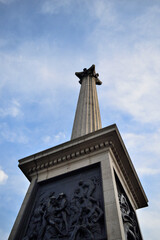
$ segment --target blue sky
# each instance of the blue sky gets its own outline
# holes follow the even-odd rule
[[[160,97],[160,29],[160,0],[151,0],[66,0],[0,0],[0,141],[0,232],[1,240],[6,240],[15,220],[29,183],[18,168],[18,159],[66,141],[70,139],[75,112],[80,86],[74,73],[95,64],[103,85],[97,86],[103,128],[116,122],[149,200],[149,207],[137,211],[144,240],[159,240],[160,210],[160,163],[159,159],[160,151],[160,113],[159,109]]]

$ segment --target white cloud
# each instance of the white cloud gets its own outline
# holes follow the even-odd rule
[[[8,178],[8,176],[0,167],[0,185],[5,184]]]
[[[19,115],[20,115],[21,112],[20,107],[20,103],[15,99],[14,99],[7,104],[10,106],[5,106],[5,108],[0,108],[0,117],[8,117],[6,116],[17,117]]]
[[[157,199],[155,201],[155,199],[150,203],[149,207],[145,209],[141,209],[137,211],[138,216],[140,223],[140,224],[142,231],[144,239],[148,240],[152,239],[157,240],[159,240],[159,229],[160,221],[159,210],[160,212],[159,203],[160,199],[159,196],[153,196]]]
[[[73,0],[47,0],[43,2],[41,10],[42,13],[46,14],[50,13],[48,14],[58,14],[61,10],[65,8],[65,11],[67,7],[67,10]]]
[[[158,168],[137,168],[137,173],[138,171],[139,175],[143,176],[142,175],[144,176],[145,175],[155,175],[160,174],[160,168],[156,169]]]
[[[137,149],[138,151],[149,152],[158,156],[159,156],[160,152],[159,145],[160,147],[160,129],[156,129],[155,132],[153,131],[150,133],[144,132],[146,133],[139,132],[141,133],[122,133],[124,139],[127,144],[128,147],[134,151]]]
[[[135,49],[134,53],[130,52],[117,52],[117,57],[110,59],[102,59],[99,68],[103,75],[102,78],[103,84],[104,86],[102,92],[103,96],[102,100],[104,104],[106,103],[111,104],[115,107],[123,112],[127,113],[133,117],[136,121],[146,123],[155,123],[160,121],[160,113],[159,109],[160,95],[159,96],[160,83],[159,79],[160,73],[159,65],[160,59],[160,49],[149,44],[144,46],[143,44],[136,49]],[[103,79],[108,79],[108,81],[103,81]],[[108,82],[111,83],[108,87]]]
[[[46,144],[50,143],[52,140],[51,136],[46,136],[42,138],[43,142]]]
[[[55,95],[59,93],[57,91],[60,87],[64,86],[64,80],[65,78],[69,79],[65,85],[65,88],[72,88],[77,87],[76,81],[74,81],[74,69],[72,73],[70,63],[73,56],[65,57],[57,52],[58,50],[56,46],[51,46],[47,43],[43,43],[39,42],[30,42],[22,44],[19,48],[15,53],[4,53],[0,54],[0,61],[1,69],[0,76],[1,80],[0,85],[0,90],[3,94],[5,90],[10,90],[10,94],[18,95],[16,96],[23,103],[25,100],[29,103],[33,101],[42,101],[46,98],[50,97],[50,101],[51,100],[56,102]],[[63,65],[63,71],[61,70]],[[73,62],[72,68],[74,64]]]
[[[160,174],[160,164],[159,160],[160,150],[159,145],[160,147],[160,130],[155,129],[155,132],[146,132],[142,133],[140,130],[139,133],[128,133],[123,131],[122,136],[127,147],[129,153],[133,162],[134,162],[137,171],[139,176],[152,175],[156,175]]]
[[[99,69],[100,77],[103,82],[103,87],[101,90],[102,100],[102,104],[107,106],[111,105],[116,109],[128,114],[134,118],[137,122],[150,123],[154,124],[160,122],[160,113],[159,109],[160,95],[159,96],[160,82],[159,80],[160,72],[159,64],[160,60],[160,45],[158,40],[160,35],[158,30],[160,18],[160,7],[155,5],[153,7],[145,6],[142,11],[137,11],[132,17],[132,14],[127,22],[121,12],[117,12],[119,7],[124,7],[124,11],[126,11],[125,1],[121,1],[116,8],[116,1],[111,2],[105,1],[94,1],[93,10],[91,7],[92,16],[99,20],[94,26],[92,33],[89,35],[88,40],[90,44],[94,47],[97,55],[96,60],[97,69]]]
[[[58,144],[64,142],[66,140],[66,136],[65,133],[61,132],[59,132],[59,133],[53,136],[49,136],[49,135],[43,137],[42,140],[47,146]]]
[[[158,36],[160,35],[159,31],[157,31],[157,25],[159,25],[160,11],[160,6],[155,3],[157,2],[154,2],[150,7],[146,8],[146,12],[145,10],[144,13],[136,17],[132,22],[133,28],[135,33],[139,35],[136,36],[145,36],[150,37],[154,39]]]
[[[0,3],[5,4],[11,4],[13,2],[18,1],[16,0],[0,0]]]
[[[26,193],[29,185],[29,181],[27,180],[25,176],[20,173],[20,174],[17,173],[16,175],[12,173],[10,176],[8,183],[8,186],[6,186],[9,191],[13,191],[16,194],[20,196],[24,196]]]
[[[65,133],[61,132],[60,132],[54,137],[56,141],[60,141],[65,139],[66,137]]]
[[[6,123],[2,123],[1,125],[0,123],[0,141],[5,141],[15,143],[19,143],[26,144],[28,141],[28,137],[24,134],[22,129],[18,128],[19,127],[14,128],[14,130],[9,127]]]
[[[103,27],[114,26],[116,23],[117,25],[117,15],[114,8],[114,3],[110,1],[106,0],[98,0],[92,2],[92,8],[89,1],[88,3],[88,8],[90,15],[94,18],[98,19],[99,23],[98,27],[101,28],[103,25]]]

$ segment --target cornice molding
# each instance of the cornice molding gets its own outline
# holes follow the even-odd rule
[[[27,178],[31,181],[32,177],[41,173],[65,164],[70,163],[74,160],[80,161],[82,158],[90,154],[96,154],[100,151],[105,151],[106,148],[110,149],[115,157],[116,161],[129,188],[137,204],[137,208],[141,208],[147,206],[148,199],[147,198],[144,191],[130,158],[116,125],[112,125],[107,127],[86,135],[70,141],[55,147],[48,149],[30,156],[23,159],[19,160],[19,166],[20,168]]]
[[[46,169],[48,170],[54,166],[58,165],[62,163],[67,162],[69,161],[80,157],[94,152],[104,148],[106,147],[110,147],[112,146],[112,142],[109,142],[105,141],[107,142],[102,142],[98,144],[93,145],[89,147],[83,148],[78,151],[73,151],[69,154],[65,155],[65,154],[58,158],[54,157],[50,159],[48,158],[50,157],[45,158],[43,163],[39,164],[37,160],[35,158],[34,162],[34,166],[28,169],[28,172],[27,172],[29,176],[34,173],[38,171],[40,171]]]
[[[136,202],[137,206],[137,208],[140,208],[141,205],[135,190],[134,189],[132,182],[131,182],[126,170],[125,171],[125,167],[116,149],[116,148],[112,142],[111,144],[112,145],[111,147],[113,154],[116,160],[116,162],[118,165],[124,178],[127,183],[128,186],[126,187],[131,191],[134,201]]]

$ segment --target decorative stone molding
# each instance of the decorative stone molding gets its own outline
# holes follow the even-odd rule
[[[123,175],[126,181],[131,192],[136,203],[139,208],[140,204],[140,203],[138,199],[137,195],[131,182],[129,177],[128,176],[127,171],[126,173],[125,167],[115,147],[113,143],[111,142],[110,141],[111,148],[118,164],[119,168],[120,168]]]
[[[90,154],[96,154],[100,151],[105,151],[107,148],[111,150],[115,158],[115,160],[121,174],[125,180],[132,195],[135,201],[137,208],[146,207],[148,201],[131,160],[120,135],[116,125],[112,125],[107,127],[86,135],[52,148],[46,150],[20,160],[19,161],[19,166],[27,178],[31,181],[34,176],[46,171],[62,166],[66,163],[70,163],[72,161],[81,161],[82,157],[84,157]]]
[[[60,158],[51,160],[48,160],[48,162],[40,164],[37,163],[36,166],[33,167],[28,170],[28,173],[29,175],[34,173],[38,171],[39,172],[42,170],[46,169],[49,170],[49,168],[54,167],[52,166],[58,165],[64,162],[69,161],[94,152],[107,147],[110,147],[113,153],[125,179],[135,200],[137,204],[137,206],[140,206],[140,202],[139,201],[136,193],[128,175],[122,162],[114,145],[112,141],[107,142],[106,140],[106,142],[102,142],[91,147],[82,149],[79,151],[74,152],[68,155],[65,155]],[[36,161],[35,162],[36,164]]]
[[[112,146],[111,142],[102,142],[102,143],[94,145],[94,146],[89,147],[82,149],[79,151],[73,152],[68,155],[65,155],[59,158],[56,158],[51,160],[47,159],[48,160],[47,163],[45,158],[45,163],[39,164],[38,164],[36,160],[35,163],[36,166],[34,166],[28,170],[28,173],[29,175],[47,168],[48,169],[54,166],[62,163],[63,162],[64,162],[78,158],[84,155],[86,155],[99,150],[99,149],[103,149],[101,148]]]

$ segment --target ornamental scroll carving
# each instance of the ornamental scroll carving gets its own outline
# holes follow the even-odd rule
[[[84,180],[79,180],[75,185],[72,191],[72,195],[70,196],[65,192],[60,192],[52,191],[48,193],[48,196],[41,196],[39,201],[35,205],[33,212],[31,216],[27,231],[23,240],[88,240],[101,240],[106,239],[106,235],[104,232],[104,220],[103,205],[102,207],[100,196],[97,196],[100,186],[101,182],[99,178],[95,176]]]
[[[142,239],[136,215],[127,197],[117,177],[116,176],[117,180],[118,194],[120,207],[123,223],[124,227],[125,235],[126,240],[142,240]]]

